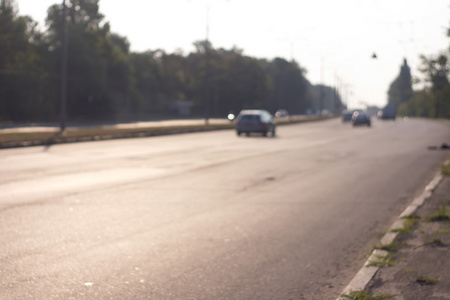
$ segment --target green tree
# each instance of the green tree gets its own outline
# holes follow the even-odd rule
[[[410,69],[405,58],[403,64],[400,69],[400,73],[397,77],[391,84],[388,91],[388,103],[393,103],[398,105],[402,103],[408,102],[411,98],[413,94],[412,85],[412,79]]]
[[[271,61],[261,60],[260,62],[262,65],[269,78],[270,102],[271,110],[275,111],[278,109],[286,109],[291,113],[304,113],[308,108],[312,108],[313,104],[313,92],[311,89],[311,85],[305,77],[306,70],[303,69],[294,61],[289,62],[281,58],[276,58]]]
[[[160,66],[158,61],[161,51],[158,50],[154,51],[148,51],[141,53],[130,53],[130,62],[132,73],[133,82],[132,91],[133,112],[148,113],[160,111],[159,103],[163,101],[159,101],[162,97],[162,88]]]
[[[186,67],[187,80],[184,81],[187,85],[186,93],[189,99],[193,101],[196,105],[196,110],[198,114],[203,114],[207,109],[210,115],[215,116],[224,116],[231,111],[238,112],[244,108],[269,108],[269,96],[268,77],[257,59],[243,55],[243,51],[236,48],[228,49],[214,49],[208,41],[199,41],[194,43],[196,51],[188,55]]]
[[[162,91],[166,97],[168,101],[181,101],[188,100],[187,91],[187,83],[189,79],[189,75],[186,68],[186,58],[179,54],[168,54],[164,53],[160,59],[160,70],[162,78]]]
[[[431,85],[429,88],[429,96],[428,100],[431,104],[433,108],[430,113],[431,117],[439,118],[441,117],[450,118],[450,92],[449,77],[450,69],[448,57],[446,53],[442,53],[436,58],[428,58],[424,56],[421,56],[423,66],[420,70],[426,75],[426,81]]]
[[[428,117],[434,114],[434,107],[429,99],[430,99],[431,95],[430,91],[426,89],[421,89],[423,90],[415,91],[413,97],[408,102],[400,104],[398,108],[398,115],[409,116]]]
[[[237,49],[229,51],[220,50],[220,54],[222,59],[222,68],[217,71],[218,79],[216,89],[220,98],[219,107],[220,112],[224,115],[229,111],[233,111],[237,112],[244,108],[269,108],[269,101],[267,80],[267,76],[256,59],[242,55],[242,52]]]
[[[51,117],[54,112],[45,95],[48,79],[48,74],[45,69],[44,59],[42,55],[42,35],[37,29],[37,23],[27,16],[18,16],[15,10],[15,2],[12,0],[0,0],[0,120],[19,121],[29,121],[36,117],[41,120]]]
[[[67,108],[69,117],[94,119],[101,118],[128,118],[133,106],[130,99],[133,83],[129,61],[129,44],[126,38],[111,33],[109,24],[102,22],[104,17],[99,11],[99,0],[70,0],[67,10],[68,49],[68,81]],[[54,5],[49,8],[46,21],[49,28],[47,35],[53,62],[53,69],[56,75],[60,68],[61,62],[60,58],[61,46],[60,40],[62,27],[61,13],[62,5]],[[57,86],[56,80],[53,85]]]
[[[217,59],[217,54],[212,45],[209,41],[204,40],[202,41],[197,41],[193,43],[196,51],[189,54],[187,57],[186,65],[188,73],[190,74],[188,84],[188,91],[187,89],[189,99],[194,102],[194,110],[196,114],[210,116],[211,112],[211,104],[213,96],[217,91],[211,87],[217,87],[217,74],[218,70]]]
[[[342,111],[344,109],[344,105],[342,104],[341,97],[337,90],[335,88],[320,84],[312,86],[312,90],[314,95],[314,107],[315,111],[320,112],[327,111],[332,114],[339,115]]]
[[[169,54],[161,50],[131,53],[128,40],[110,31],[110,27],[99,10],[99,0],[68,0],[66,17],[68,44],[67,112],[69,120],[131,120],[137,113],[166,113],[172,101],[193,101],[196,115],[224,116],[231,110],[237,112],[244,108],[265,108],[273,112],[280,108],[286,108],[292,113],[302,113],[313,106],[312,86],[305,78],[305,71],[296,63],[279,58],[269,61],[246,56],[241,49],[214,49],[209,41],[194,42],[195,51],[186,56],[181,52]],[[37,30],[37,24],[31,18],[16,16],[14,0],[0,0],[0,119],[13,121],[26,120],[56,120],[59,104],[61,72],[62,5],[52,5],[47,12],[47,31],[42,33]]]
[[[408,102],[401,104],[399,108],[399,114],[416,116],[440,118],[450,118],[450,85],[449,81],[450,71],[450,64],[449,60],[450,54],[450,46],[446,51],[434,56],[426,57],[421,55],[422,65],[420,71],[425,75],[425,87],[421,90],[415,92],[413,98]],[[450,37],[450,29],[448,29],[447,36]]]

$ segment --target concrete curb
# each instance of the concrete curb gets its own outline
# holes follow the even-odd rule
[[[409,216],[417,211],[431,195],[443,178],[443,174],[439,171],[432,180],[425,188],[421,195],[415,198],[412,202],[399,216],[389,229],[387,233],[383,236],[379,243],[382,247],[391,244],[400,233],[393,230],[404,228],[405,217]],[[388,251],[375,249],[366,261],[364,265],[341,293],[341,295],[335,300],[342,300],[349,299],[342,296],[343,295],[347,295],[353,291],[363,291],[381,267],[368,266],[374,261],[380,258],[384,258],[388,255]]]

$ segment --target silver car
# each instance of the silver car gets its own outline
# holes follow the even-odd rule
[[[276,126],[273,120],[272,116],[268,111],[264,110],[259,110],[254,109],[250,110],[242,110],[239,114],[236,119],[236,130],[238,137],[241,133],[245,133],[248,135],[251,133],[261,133],[265,136],[267,136],[267,133],[270,132],[272,136],[275,136],[275,128]]]

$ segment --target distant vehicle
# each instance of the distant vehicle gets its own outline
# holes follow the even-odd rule
[[[353,112],[353,111],[348,110],[344,110],[341,115],[342,122],[350,122],[352,120]]]
[[[378,118],[384,120],[390,119],[395,120],[396,118],[397,108],[396,104],[392,103],[388,103],[383,109],[378,112]]]
[[[271,115],[268,111],[264,110],[258,110],[242,110],[239,114],[236,119],[236,132],[238,136],[245,132],[248,136],[251,133],[261,133],[265,136],[267,136],[267,133],[270,132],[272,136],[275,136],[275,128],[276,126]]]
[[[355,111],[352,117],[352,122],[353,126],[364,125],[371,126],[371,121],[370,116],[363,112],[361,112]]]
[[[275,116],[279,118],[280,117],[285,117],[289,115],[287,110],[285,109],[279,109],[275,114]]]

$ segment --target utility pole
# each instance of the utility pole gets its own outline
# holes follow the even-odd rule
[[[324,100],[325,96],[324,85],[324,58],[322,55],[321,60],[321,75],[320,73],[321,81],[320,87],[319,106],[319,114],[322,115],[322,111],[324,108]]]
[[[204,48],[205,54],[205,92],[204,90],[205,96],[205,125],[208,125],[209,121],[210,108],[209,89],[209,67],[210,69],[209,60],[209,15],[210,9],[209,4],[207,4],[206,19],[206,31],[205,50]]]
[[[334,105],[334,114],[339,114],[341,113],[342,105],[342,99],[340,99],[340,94],[339,82],[339,78],[335,69],[334,76],[334,99],[333,97]]]
[[[67,87],[67,37],[66,6],[66,2],[67,1],[63,0],[62,9],[63,9],[62,18],[62,42],[61,65],[61,92],[60,115],[60,131],[63,132],[66,127],[66,122],[67,114],[66,109]]]

